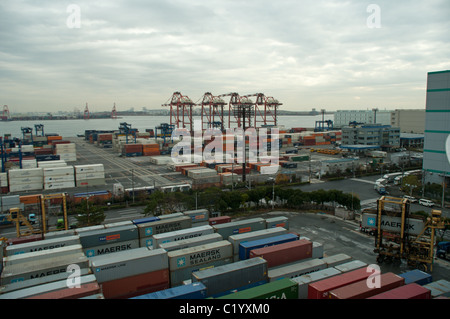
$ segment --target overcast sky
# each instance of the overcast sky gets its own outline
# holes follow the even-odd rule
[[[149,0],[72,1],[54,0],[1,0],[0,5],[0,105],[8,105],[11,113],[38,111],[48,112],[82,110],[87,101],[90,111],[110,111],[115,101],[118,111],[132,107],[136,110],[161,108],[177,90],[198,103],[206,91],[216,95],[233,92],[243,95],[260,92],[278,99],[286,110],[336,109],[364,109],[425,108],[427,71],[450,70],[450,0],[369,0],[294,0],[290,1],[176,0],[167,1]],[[369,4],[376,4],[375,10]]]

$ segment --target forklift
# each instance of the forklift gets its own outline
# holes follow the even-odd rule
[[[425,272],[432,272],[435,243],[435,234],[436,230],[445,228],[445,223],[440,210],[432,210],[431,217],[427,217],[423,222],[423,229],[418,233],[412,234],[409,230],[409,223],[413,220],[421,218],[410,213],[409,201],[405,199],[386,196],[382,196],[377,202],[377,215],[375,241],[375,247],[374,252],[378,254],[377,261],[380,264],[384,262],[392,262],[395,264],[400,264],[402,260],[406,260],[408,266],[418,269]],[[386,224],[382,222],[382,217],[387,216],[396,220],[396,224],[400,226],[398,231],[385,231]]]

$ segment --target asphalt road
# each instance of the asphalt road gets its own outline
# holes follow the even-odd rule
[[[298,188],[304,191],[308,192],[322,189],[327,190],[336,189],[348,193],[352,193],[352,192],[360,198],[362,209],[370,207],[376,207],[376,202],[381,196],[374,188],[375,181],[381,177],[377,175],[361,178],[350,178],[342,180],[326,182],[314,179],[311,184],[307,184],[293,187],[291,188]],[[442,209],[438,204],[432,208],[423,206],[416,203],[410,205],[411,212],[422,210],[430,214],[432,209],[442,210],[442,216],[449,218],[450,216],[450,209],[448,208]],[[392,192],[392,196],[402,196],[397,186],[389,186],[388,190]]]

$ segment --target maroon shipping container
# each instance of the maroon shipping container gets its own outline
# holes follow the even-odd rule
[[[311,258],[312,254],[312,242],[304,239],[295,241],[261,248],[250,251],[250,258],[260,257],[266,260],[269,268],[289,263],[308,258]]]
[[[37,241],[44,239],[42,234],[37,234],[35,235],[31,235],[23,237],[15,238],[10,238],[7,240],[7,244],[8,246],[16,244],[20,244]]]
[[[123,278],[102,283],[101,286],[105,299],[125,299],[169,288],[170,284],[169,269],[163,269],[157,271]]]
[[[308,299],[329,299],[329,291],[360,281],[366,282],[367,278],[374,272],[369,270],[365,267],[359,269],[338,275],[325,279],[312,283],[308,285]]]
[[[53,154],[53,150],[50,148],[41,149],[35,148],[34,150],[34,154],[37,155],[51,155]]]
[[[414,283],[409,283],[411,284],[406,285],[384,292],[368,298],[366,299],[431,299],[431,291],[428,289],[418,284]]]
[[[131,153],[142,152],[142,144],[126,144],[125,143],[124,148],[125,153]]]
[[[83,284],[78,288],[74,287],[74,288],[67,288],[55,291],[34,296],[27,298],[28,299],[77,299],[97,294],[102,293],[99,284],[94,281],[93,283]]]
[[[404,278],[397,275],[393,273],[380,274],[379,287],[370,287],[366,280],[361,281],[338,288],[333,290],[329,292],[330,299],[365,299],[378,294],[397,288],[404,285]],[[375,281],[372,283],[375,284]]]
[[[54,146],[57,144],[69,144],[73,143],[71,141],[61,140],[54,140],[56,141],[51,141],[53,147]]]
[[[217,217],[209,218],[209,225],[214,225],[226,223],[231,222],[231,217],[229,216],[221,216]]]

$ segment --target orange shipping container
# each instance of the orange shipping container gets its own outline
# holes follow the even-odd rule
[[[22,203],[26,205],[29,204],[37,204],[41,203],[41,196],[40,194],[38,195],[29,195],[21,196],[19,197],[20,201],[20,203]]]

